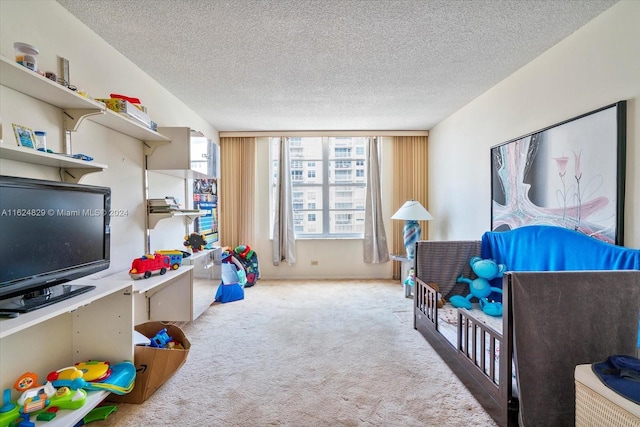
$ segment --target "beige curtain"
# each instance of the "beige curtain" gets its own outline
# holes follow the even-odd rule
[[[392,212],[394,213],[408,200],[413,199],[418,201],[428,210],[427,151],[427,136],[395,136],[393,140],[393,185]],[[392,254],[404,254],[403,231],[404,221],[392,220],[391,242]],[[428,239],[428,221],[420,221],[422,231],[421,240]],[[399,262],[394,262],[393,273],[394,278],[400,278],[401,266]]]
[[[220,245],[234,248],[241,244],[251,246],[255,244],[254,214],[255,210],[255,174],[256,152],[256,139],[252,137],[224,137],[220,139],[221,163],[221,175],[218,185],[219,197],[218,201]]]
[[[368,138],[367,147],[367,181],[365,211],[365,225],[363,245],[363,259],[365,263],[384,263],[390,261],[382,211],[380,172],[378,153],[378,137]]]
[[[278,266],[282,261],[293,266],[296,262],[296,245],[293,215],[291,171],[290,164],[289,137],[281,137],[279,143],[278,172],[276,188],[275,206],[273,230],[272,249],[272,261],[274,266]]]

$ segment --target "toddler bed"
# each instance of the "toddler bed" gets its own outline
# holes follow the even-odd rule
[[[575,414],[575,395],[573,373],[576,365],[604,360],[611,354],[636,355],[638,339],[638,320],[640,306],[640,251],[607,244],[571,230],[555,227],[531,226],[500,233],[486,232],[480,241],[420,241],[416,244],[414,304],[414,327],[425,337],[499,425],[573,425]],[[456,309],[448,304],[438,309],[439,298],[468,294],[468,284],[455,282],[459,276],[474,277],[468,262],[474,255],[493,259],[506,265],[508,270],[502,281],[504,313],[502,317],[487,316],[479,309]],[[429,283],[437,283],[441,292],[436,291]]]

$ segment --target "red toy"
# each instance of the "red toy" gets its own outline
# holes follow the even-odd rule
[[[148,254],[133,260],[132,267],[129,272],[129,274],[133,279],[148,278],[153,274],[157,274],[164,275],[168,269],[172,268],[170,257],[157,253],[155,254]]]

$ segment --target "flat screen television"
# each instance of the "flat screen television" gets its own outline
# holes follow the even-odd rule
[[[28,312],[94,289],[96,286],[81,286],[69,282],[108,268],[110,263],[110,218],[111,188],[16,177],[0,176],[0,311],[11,312]]]

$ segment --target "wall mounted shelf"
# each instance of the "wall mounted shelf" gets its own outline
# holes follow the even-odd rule
[[[182,216],[186,218],[191,225],[195,218],[206,215],[207,213],[206,211],[194,210],[177,210],[172,212],[162,213],[148,213],[148,228],[153,229],[160,220],[173,217]]]
[[[58,168],[62,169],[62,177],[65,182],[69,182],[78,183],[83,176],[89,173],[100,172],[108,168],[106,165],[76,159],[62,155],[42,152],[35,149],[11,145],[4,143],[0,143],[0,158],[10,160]]]
[[[71,90],[24,67],[0,55],[0,84],[59,108],[63,110],[64,127],[66,131],[76,131],[84,118],[124,134],[143,141],[145,145],[145,154],[149,154],[157,146],[170,143],[171,139],[106,108],[104,104],[82,96]]]

